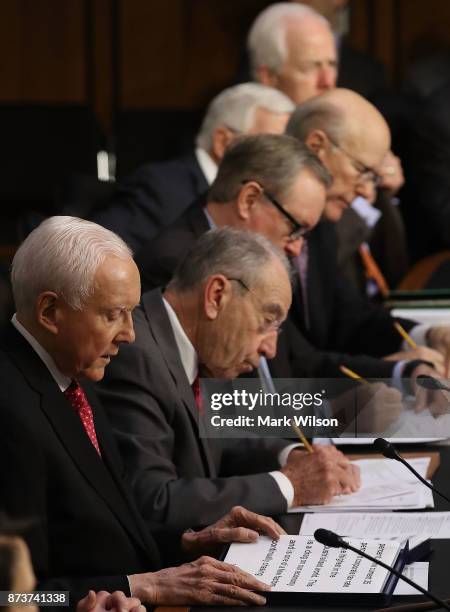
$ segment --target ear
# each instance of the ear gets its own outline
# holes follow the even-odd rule
[[[53,335],[57,335],[59,331],[59,326],[60,300],[57,294],[51,291],[47,291],[40,294],[38,297],[36,305],[36,315],[38,324]]]
[[[236,137],[236,133],[224,126],[219,126],[213,131],[212,138],[212,144],[210,153],[214,160],[218,163],[222,160],[226,150],[230,144],[234,139]]]
[[[317,129],[309,133],[305,141],[305,143],[312,152],[323,161],[323,157],[327,146],[330,142],[325,132],[321,130]]]
[[[256,81],[264,85],[272,87],[277,89],[278,83],[278,76],[275,72],[264,65],[262,65],[256,69]]]
[[[216,319],[232,298],[232,289],[230,280],[221,274],[217,274],[209,277],[207,280],[204,291],[204,310],[207,317],[211,321]]]
[[[236,207],[239,218],[245,221],[249,220],[252,214],[255,205],[258,201],[261,194],[261,187],[254,181],[249,181],[242,186],[236,198]]]

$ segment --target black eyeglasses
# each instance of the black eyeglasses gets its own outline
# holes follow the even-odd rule
[[[310,228],[300,223],[287,211],[284,208],[262,185],[261,186],[258,182],[251,179],[243,180],[243,184],[250,182],[254,182],[259,185],[265,198],[288,220],[293,227],[293,230],[289,233],[288,237],[290,241],[294,241],[300,238],[306,238],[310,232]]]
[[[333,139],[327,134],[328,138],[334,147],[338,149],[351,160],[354,168],[358,173],[360,181],[368,182],[372,182],[375,187],[379,185],[381,181],[381,176],[372,168],[366,165],[359,160],[354,156],[349,153]]]
[[[264,324],[264,329],[260,329],[261,333],[268,333],[273,331],[280,335],[282,332],[281,322],[274,320],[276,321],[266,321],[265,326]],[[228,280],[236,282],[245,290],[254,296],[257,301],[261,303],[261,299],[252,291],[242,279],[238,278],[234,278],[228,277]]]

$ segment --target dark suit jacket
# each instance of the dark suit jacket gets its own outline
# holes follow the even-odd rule
[[[92,220],[119,234],[135,252],[162,228],[172,223],[197,197],[208,189],[208,184],[193,152],[183,157],[163,162],[146,164],[140,167],[118,187],[116,192],[107,205],[92,216]]]
[[[358,291],[361,295],[366,296],[367,282],[364,265],[358,250],[361,242],[368,242],[372,255],[384,276],[388,285],[392,289],[396,288],[408,270],[408,257],[405,227],[398,207],[392,204],[390,197],[384,190],[378,190],[378,197],[374,206],[380,210],[382,214],[374,228],[370,229],[362,218],[352,209],[347,209],[335,226],[338,242],[338,264],[344,275]]]
[[[311,325],[307,330],[304,320],[300,289],[294,289],[293,303],[285,331],[280,337],[277,355],[269,364],[273,375],[279,377],[343,377],[338,366],[345,365],[366,377],[390,378],[395,362],[382,361],[379,357],[395,352],[400,348],[401,339],[393,327],[393,320],[387,311],[370,303],[359,295],[345,279],[337,266],[335,228],[330,223],[321,223],[312,233],[309,240],[310,250],[308,278],[308,295]],[[194,243],[197,238],[209,228],[206,217],[198,203],[193,205],[171,226],[163,230],[156,239],[149,243],[137,254],[136,261],[140,269],[144,290],[167,284],[179,260]],[[408,321],[401,322],[409,330],[415,323]]]
[[[136,340],[134,344],[121,347],[119,355],[112,361],[98,390],[111,421],[133,486],[145,518],[163,522],[166,527],[178,529],[209,524],[222,516],[235,505],[242,505],[256,512],[272,515],[286,511],[286,502],[275,481],[267,472],[279,468],[277,455],[287,444],[286,440],[253,438],[242,440],[210,440],[199,436],[199,415],[192,390],[186,376],[160,290],[154,290],[143,295],[142,304],[134,313]]]
[[[130,493],[121,476],[121,462],[109,425],[93,392],[86,385],[85,390],[93,410],[96,430],[103,460],[98,457],[77,416],[40,358],[22,336],[10,326],[0,352],[0,368],[2,375],[0,396],[0,508],[14,518],[31,518],[34,522],[32,528],[24,535],[30,547],[33,565],[39,582],[38,588],[46,590],[69,589],[72,606],[91,589],[129,592],[126,574],[158,569],[160,564],[158,551],[139,514]]]

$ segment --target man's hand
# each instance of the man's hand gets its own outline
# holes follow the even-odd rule
[[[161,605],[264,605],[266,601],[264,597],[252,591],[269,591],[270,587],[235,566],[204,556],[197,560],[177,567],[164,569],[154,573],[138,574],[129,576],[131,592],[142,601],[156,606]]]
[[[348,430],[353,430],[357,420],[357,429],[359,433],[378,434],[383,434],[389,427],[395,423],[404,409],[401,393],[397,390],[389,387],[383,383],[376,383],[372,384],[358,384],[352,389],[334,398],[331,403],[333,414],[346,423]],[[345,434],[344,430],[341,435]]]
[[[427,332],[427,341],[428,345],[441,353],[444,357],[445,364],[444,369],[444,376],[448,378],[450,375],[450,326],[434,326]]]
[[[141,604],[140,600],[134,597],[127,597],[122,591],[117,591],[111,594],[109,592],[103,591],[96,593],[94,591],[90,590],[86,597],[85,597],[79,601],[76,608],[76,612],[104,612],[108,611],[117,612],[145,612],[145,607]]]
[[[335,495],[354,492],[359,489],[360,485],[359,467],[355,466],[339,451],[333,446],[315,446],[313,453],[290,452],[286,465],[281,470],[290,480],[294,488],[294,506],[306,505],[328,504]]]
[[[448,392],[436,389],[437,390],[426,389],[418,385],[416,381],[417,377],[423,375],[439,379],[439,375],[437,371],[430,367],[424,364],[419,364],[413,371],[411,377],[415,396],[414,409],[417,413],[427,409],[435,416],[439,416],[450,412],[450,396]],[[442,383],[447,384],[445,380]]]
[[[257,514],[237,505],[227,514],[215,523],[206,528],[196,532],[185,532],[182,537],[182,546],[185,551],[194,557],[203,554],[214,554],[219,551],[224,543],[235,542],[244,542],[246,543],[256,541],[260,533],[264,534],[274,539],[278,539],[280,535],[286,534],[285,532],[273,519]]]
[[[382,163],[377,169],[377,171],[381,179],[379,186],[382,188],[387,189],[392,196],[396,194],[403,185],[405,181],[402,167],[401,160],[390,151],[386,155]]]
[[[384,357],[385,360],[397,361],[406,360],[408,361],[418,359],[432,363],[435,369],[441,376],[445,376],[446,372],[446,366],[444,357],[441,352],[431,348],[423,346],[418,346],[416,349],[400,352]]]

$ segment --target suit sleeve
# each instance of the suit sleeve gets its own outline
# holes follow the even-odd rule
[[[109,416],[142,514],[148,522],[164,523],[167,528],[176,529],[208,525],[221,517],[235,505],[242,505],[256,512],[266,514],[276,514],[286,511],[286,502],[275,481],[267,472],[241,476],[217,477],[205,478],[204,460],[198,438],[198,433],[185,406],[180,404],[168,378],[146,347],[135,344],[121,348],[120,354],[110,365],[99,390],[103,404]],[[212,452],[217,451],[219,440],[211,444]]]
[[[142,245],[156,235],[159,230],[167,221],[164,216],[164,200],[159,179],[151,166],[147,165],[140,168],[120,185],[106,206],[92,214],[93,221],[117,233],[135,251]]]

